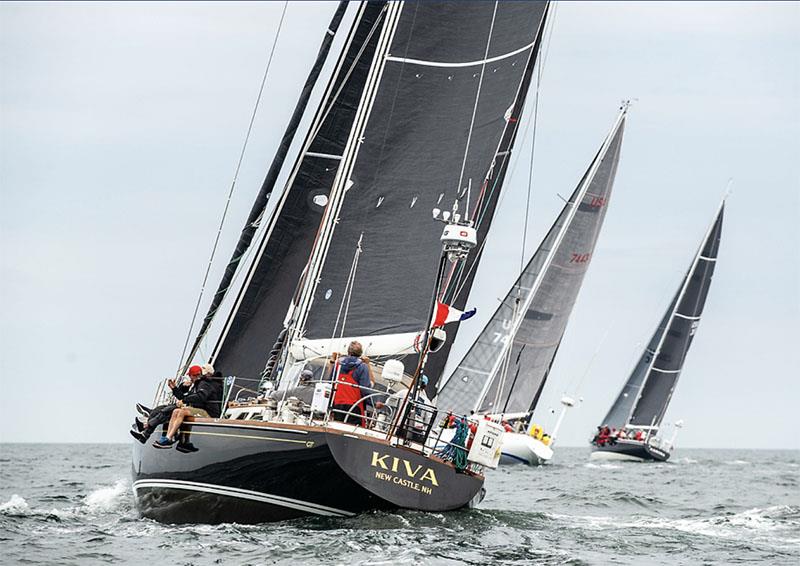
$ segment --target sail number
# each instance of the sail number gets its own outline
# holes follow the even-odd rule
[[[592,197],[591,201],[590,201],[589,205],[594,208],[599,208],[605,205],[607,201],[608,200],[604,197]]]
[[[571,256],[570,263],[576,263],[580,264],[587,263],[591,257],[591,253],[586,253],[582,254],[572,253]]]

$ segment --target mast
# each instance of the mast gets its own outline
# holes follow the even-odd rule
[[[442,387],[439,398],[439,407],[457,412],[516,412],[531,411],[546,379],[590,259],[603,221],[619,158],[624,122],[628,106],[626,102],[622,107],[611,129],[572,195],[537,250],[473,345]],[[512,359],[516,369],[509,384],[502,378],[503,368],[509,366]]]
[[[626,420],[626,424],[643,428],[658,429],[671,398],[701,316],[713,274],[720,240],[725,201],[723,198],[697,252],[676,296],[667,312],[661,335],[651,357],[635,400]]]
[[[259,226],[301,120],[304,114],[315,85],[327,58],[329,51],[348,5],[347,0],[342,0],[335,11],[321,44],[314,64],[311,68],[267,174],[257,195],[234,250],[213,298],[194,343],[183,365],[188,366],[196,353],[232,282],[240,262],[249,248]]]

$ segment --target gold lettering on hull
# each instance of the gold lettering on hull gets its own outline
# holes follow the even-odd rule
[[[389,482],[426,494],[432,494],[432,488],[421,484],[425,481],[436,487],[439,486],[434,469],[427,467],[421,475],[417,478],[424,466],[420,464],[415,465],[405,459],[391,456],[387,454],[381,455],[378,451],[373,451],[372,455],[371,466],[386,471],[375,471],[375,479]],[[399,472],[405,476],[395,475]]]

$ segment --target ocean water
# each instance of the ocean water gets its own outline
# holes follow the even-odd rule
[[[800,451],[677,450],[668,464],[589,463],[588,448],[557,448],[554,464],[539,468],[512,466],[492,472],[487,479],[487,497],[478,509],[439,514],[413,512],[371,513],[348,519],[311,518],[266,525],[173,526],[139,518],[133,506],[129,471],[130,445],[0,445],[0,563],[5,564],[293,564],[671,564],[800,564]]]

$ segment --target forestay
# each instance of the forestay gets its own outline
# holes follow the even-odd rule
[[[620,156],[627,105],[625,105],[588,169],[539,247],[470,349],[451,375],[439,394],[438,405],[441,409],[462,413],[472,411],[487,413],[507,412],[516,413],[532,410],[544,385],[594,250],[606,212]]]
[[[299,299],[300,338],[313,341],[345,336],[415,335],[425,328],[441,247],[441,225],[430,218],[433,208],[449,209],[457,199],[460,211],[476,221],[481,242],[490,226],[544,26],[547,2],[423,2],[392,5],[388,17],[393,26],[380,38],[386,44],[372,68],[373,95],[361,101],[361,127],[351,134],[352,152],[344,158],[338,180],[340,188],[325,213],[332,215],[316,256],[306,295]],[[470,290],[472,266],[480,254],[471,255],[465,270],[449,275],[444,292],[451,305],[463,305]],[[359,240],[362,246],[357,271],[351,276],[354,255]],[[345,317],[339,313],[349,287],[353,290]],[[446,359],[448,346],[431,358]]]

